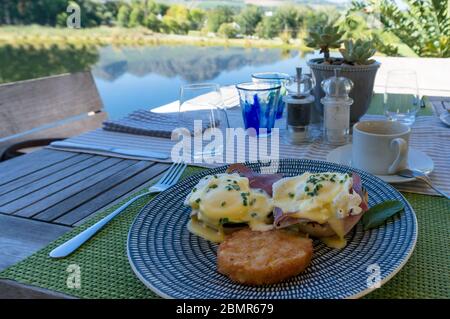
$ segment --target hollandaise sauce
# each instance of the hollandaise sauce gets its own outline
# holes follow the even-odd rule
[[[335,248],[343,248],[346,244],[344,237],[345,233],[344,220],[350,213],[357,214],[361,212],[360,204],[362,200],[358,194],[351,192],[352,186],[352,179],[350,175],[346,174],[329,172],[321,173],[309,173],[307,172],[301,175],[282,179],[273,185],[273,202],[274,206],[281,208],[284,213],[289,213],[290,218],[296,218],[323,224],[327,223],[337,236],[322,239],[329,246]]]
[[[265,231],[273,228],[272,221],[270,217],[273,209],[272,200],[263,190],[249,188],[249,179],[238,174],[219,174],[204,177],[192,190],[186,199],[185,204],[191,207],[193,212],[191,220],[188,225],[189,231],[208,240],[215,242],[220,242],[224,240],[224,227],[235,224],[246,224],[253,230]]]

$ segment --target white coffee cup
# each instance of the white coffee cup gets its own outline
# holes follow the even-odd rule
[[[353,127],[352,166],[366,171],[373,174],[380,175],[391,175],[407,167],[409,138],[411,129],[409,127],[401,123],[393,121],[364,121],[356,123]]]

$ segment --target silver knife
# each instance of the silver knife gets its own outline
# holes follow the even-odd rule
[[[105,152],[112,153],[129,156],[153,159],[160,159],[164,160],[169,158],[169,154],[165,153],[151,151],[132,149],[127,149],[114,147],[95,145],[95,146],[70,142],[62,141],[57,141],[50,144],[52,147],[59,148],[78,150],[85,150]]]

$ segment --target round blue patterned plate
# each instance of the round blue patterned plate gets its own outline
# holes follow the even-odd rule
[[[201,178],[207,175],[225,172],[226,166],[204,171],[186,179],[160,194],[144,207],[135,220],[130,230],[128,240],[128,255],[131,266],[139,279],[148,287],[160,296],[168,298],[357,298],[369,293],[376,285],[385,283],[399,271],[413,252],[417,237],[417,221],[413,210],[410,205],[397,190],[377,177],[351,167],[325,162],[306,160],[280,159],[278,171],[287,176],[297,175],[306,171],[315,172],[332,171],[345,173],[354,171],[360,175],[364,186],[369,191],[369,206],[391,199],[401,200],[405,206],[404,212],[390,219],[383,226],[365,232],[360,222],[347,236],[348,244],[343,250],[329,248],[319,241],[314,241],[314,252],[311,264],[304,272],[297,276],[277,284],[255,287],[247,286],[235,283],[216,271],[216,257],[217,245],[192,234],[186,228],[189,218],[190,209],[183,205],[184,199]],[[260,172],[261,163],[245,163],[254,170]]]

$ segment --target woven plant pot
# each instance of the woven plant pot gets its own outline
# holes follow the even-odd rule
[[[316,81],[316,85],[314,91],[316,108],[322,111],[323,107],[320,101],[325,94],[321,87],[321,81],[334,75],[334,69],[340,69],[339,75],[348,78],[353,82],[354,86],[349,96],[355,101],[351,107],[351,112],[350,117],[351,123],[357,122],[367,111],[370,105],[371,99],[373,95],[373,88],[377,71],[381,64],[377,61],[369,65],[359,65],[355,66],[343,64],[339,65],[333,65],[321,63],[323,60],[322,58],[310,59],[307,63],[315,77]]]

